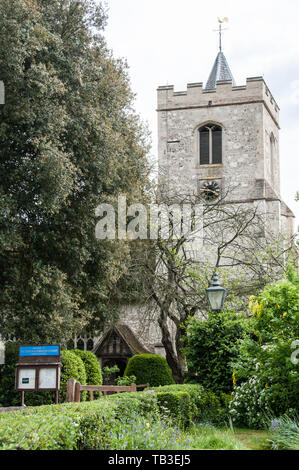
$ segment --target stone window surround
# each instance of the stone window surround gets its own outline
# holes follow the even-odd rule
[[[193,132],[194,147],[193,145],[193,147],[195,151],[196,159],[195,168],[200,168],[198,169],[207,168],[222,168],[223,166],[223,139],[225,127],[223,124],[212,120],[211,120],[204,122],[196,126]],[[217,126],[221,128],[222,130],[222,144],[221,155],[222,163],[213,164],[215,163],[213,163],[201,165],[200,162],[200,140],[199,136],[201,127],[202,128],[206,126]]]

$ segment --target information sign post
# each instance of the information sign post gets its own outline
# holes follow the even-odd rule
[[[24,391],[55,391],[55,403],[58,404],[58,393],[60,389],[60,370],[61,366],[60,361],[60,346],[54,345],[56,346],[20,346],[19,351],[19,361],[16,366],[15,387],[16,390],[21,392],[21,405],[24,406]]]

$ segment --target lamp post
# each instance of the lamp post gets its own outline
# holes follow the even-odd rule
[[[226,294],[226,289],[220,286],[218,280],[218,275],[216,271],[215,271],[213,275],[211,283],[209,288],[206,289],[207,297],[212,311],[222,311],[224,306],[224,302]]]

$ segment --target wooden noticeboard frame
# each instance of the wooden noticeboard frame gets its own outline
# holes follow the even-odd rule
[[[60,370],[61,366],[60,361],[60,346],[56,345],[54,346],[20,346],[19,351],[19,361],[16,366],[15,385],[15,389],[21,393],[21,398],[22,406],[24,406],[24,391],[51,391],[55,392],[55,401],[58,405],[58,393],[60,389]],[[41,371],[48,370],[46,369],[55,371],[53,375],[54,381],[53,385],[42,387],[40,381],[42,377]],[[27,377],[22,377],[26,371],[28,371]]]

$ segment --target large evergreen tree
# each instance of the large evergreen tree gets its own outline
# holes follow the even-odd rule
[[[0,247],[0,314],[1,334],[5,339],[10,335],[23,342],[36,342],[65,341],[76,331],[91,323],[96,327],[101,327],[111,310],[114,289],[129,262],[129,250],[125,242],[97,241],[95,237],[95,208],[102,202],[115,199],[119,193],[126,193],[128,201],[135,196],[142,199],[148,172],[146,155],[147,147],[144,131],[132,108],[132,99],[125,62],[114,59],[103,38],[106,15],[103,7],[92,0],[0,0],[0,79],[5,82],[6,104],[0,108]]]

